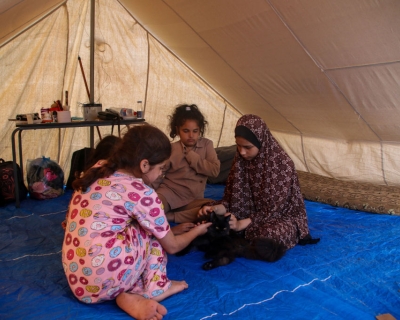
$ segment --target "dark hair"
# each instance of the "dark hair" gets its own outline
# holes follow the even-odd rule
[[[101,160],[105,160],[109,158],[112,154],[114,150],[118,147],[118,145],[122,140],[121,138],[113,135],[108,135],[98,142],[95,149],[91,152],[88,160],[85,167],[85,171],[87,170],[97,163],[97,161]]]
[[[170,120],[169,126],[170,132],[170,136],[173,140],[178,134],[177,128],[183,125],[188,120],[193,120],[197,122],[200,129],[200,136],[203,137],[206,127],[208,124],[204,117],[195,104],[190,105],[186,104],[181,104],[183,105],[178,105],[175,109],[174,113],[168,117]]]
[[[143,159],[147,159],[151,167],[168,159],[171,153],[171,145],[167,136],[159,129],[153,126],[147,124],[131,127],[123,137],[104,165],[87,170],[81,178],[75,180],[72,185],[74,190],[79,190],[86,191],[89,186],[95,181],[100,178],[108,177],[116,171],[121,169],[133,173],[134,170],[139,168],[140,163]]]

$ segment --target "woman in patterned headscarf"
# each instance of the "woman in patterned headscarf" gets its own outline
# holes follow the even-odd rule
[[[298,244],[316,243],[320,239],[312,239],[309,232],[307,217],[295,167],[293,162],[271,134],[264,121],[258,115],[243,115],[238,121],[235,130],[237,150],[226,184],[223,200],[214,202],[209,206],[205,206],[199,211],[200,216],[213,211],[219,214],[231,213],[230,225],[232,230],[243,233],[245,237],[250,240],[257,238],[268,238],[281,242],[288,250]]]

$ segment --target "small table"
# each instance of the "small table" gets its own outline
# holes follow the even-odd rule
[[[23,167],[22,146],[22,142],[21,135],[23,131],[28,130],[56,129],[67,128],[86,127],[90,127],[90,147],[94,148],[94,127],[105,126],[131,125],[145,124],[145,119],[132,119],[128,120],[122,119],[118,121],[116,120],[105,120],[83,121],[74,121],[66,123],[57,123],[53,122],[49,123],[29,124],[18,124],[12,133],[11,141],[12,143],[13,171],[14,169],[14,181],[18,182],[17,171],[17,164],[15,135],[18,133],[18,139],[19,161],[21,172],[23,178]],[[20,207],[20,197],[18,188],[18,184],[16,182],[15,187],[16,207]]]

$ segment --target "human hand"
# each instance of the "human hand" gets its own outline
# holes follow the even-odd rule
[[[207,215],[209,215],[213,210],[213,206],[203,206],[199,211],[197,217],[201,217]]]
[[[251,219],[249,218],[238,220],[237,219],[232,213],[231,216],[229,223],[230,227],[231,230],[236,231],[236,232],[241,231],[247,228],[251,222]],[[228,213],[224,215],[226,216],[230,214]]]
[[[195,230],[199,231],[198,232],[198,235],[202,235],[206,233],[209,226],[211,226],[212,223],[210,222],[205,222],[207,223],[202,223],[195,226]]]
[[[184,146],[183,150],[183,154],[186,159],[186,156],[189,152],[194,150],[194,147],[190,147]]]
[[[173,235],[177,235],[185,233],[192,229],[196,225],[193,223],[183,223],[176,225],[172,227],[171,226],[171,231],[175,234]]]
[[[234,215],[230,213],[226,213],[225,216],[231,215],[230,216],[229,225],[231,230],[235,231],[239,231],[239,222],[236,217],[235,215],[234,217]]]

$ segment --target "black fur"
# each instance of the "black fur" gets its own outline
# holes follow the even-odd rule
[[[270,262],[278,261],[285,253],[286,249],[282,244],[270,239],[257,239],[250,241],[230,230],[229,225],[230,216],[225,217],[216,215],[213,211],[208,219],[213,223],[208,229],[207,233],[195,239],[188,247],[177,253],[178,257],[186,254],[194,248],[205,252],[205,259],[212,259],[202,265],[203,270],[210,270],[218,267],[227,265],[234,261],[236,257],[241,257],[254,260],[260,260]]]

